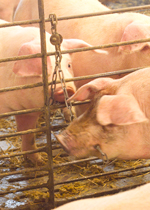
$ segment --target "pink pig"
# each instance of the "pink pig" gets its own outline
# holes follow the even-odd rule
[[[17,56],[28,55],[42,52],[41,51],[40,40],[40,35],[39,28],[31,27],[25,27],[16,26],[10,27],[0,28],[0,58],[4,58]],[[20,60],[16,61],[0,63],[0,76],[1,80],[0,84],[0,88],[12,87],[14,86],[30,84],[40,82],[42,81],[42,65],[41,58],[34,58],[32,59]],[[38,108],[44,106],[43,87],[35,87],[37,88],[26,89],[6,92],[4,93],[0,93],[0,113],[8,112],[18,110],[34,108]],[[18,131],[26,130],[35,128],[38,117],[40,113],[31,113],[23,115],[17,115],[16,119]],[[71,78],[73,75],[73,71],[71,65],[71,58],[69,54],[65,54],[62,58],[61,66],[63,70],[65,78]],[[36,147],[33,134],[22,135],[22,150],[24,151],[36,149]],[[47,56],[47,65],[49,81],[51,81],[53,72],[55,65],[55,56]],[[56,89],[54,93],[54,99],[59,102],[64,102],[64,94],[60,84],[56,84]],[[70,43],[69,48],[81,47],[85,46],[89,46],[84,42],[80,40],[74,40],[72,39]],[[47,52],[54,52],[55,48],[50,42],[50,34],[46,32],[46,36]],[[73,82],[66,83],[66,87],[69,97],[75,92],[75,87]],[[40,158],[39,154],[33,154],[27,156],[34,162],[40,162]],[[66,48],[68,40],[63,40],[62,46],[61,46],[63,50],[67,50],[68,48]],[[0,24],[6,23],[6,21],[0,20]],[[49,86],[49,97],[51,94],[51,89]]]
[[[8,21],[12,21],[14,13],[20,0],[0,0],[0,19],[2,19]]]
[[[58,32],[65,38],[76,38],[81,39],[87,42],[92,45],[100,45],[119,42],[130,41],[137,39],[150,38],[150,17],[143,14],[131,12],[129,13],[113,14],[84,18],[59,21],[58,24]],[[109,54],[99,54],[92,51],[81,52],[72,54],[72,62],[74,74],[75,77],[80,76],[90,75],[107,72],[112,72],[114,71],[132,68],[149,66],[150,64],[149,53],[150,55],[150,42],[145,42],[147,43],[142,43],[110,48],[106,48]],[[45,18],[48,18],[50,13],[55,13],[58,17],[62,16],[66,16],[79,15],[79,14],[105,11],[109,11],[109,9],[96,0],[69,0],[64,2],[63,0],[57,0],[57,5],[55,0],[44,0],[45,12]],[[37,0],[31,0],[29,1],[25,0],[21,0],[14,17],[15,21],[19,20],[36,19],[38,18]],[[87,80],[81,80],[76,82],[75,83],[77,89],[89,81]],[[82,113],[79,107],[77,105],[76,109],[78,117]],[[46,28],[49,33],[50,31],[50,23],[46,23]],[[117,78],[121,77],[123,75],[119,75],[114,77]]]
[[[106,11],[110,10],[110,9],[102,4],[97,0],[65,0],[67,1],[59,0],[57,1],[57,5],[55,0],[44,0],[44,8],[45,18],[48,18],[49,14],[55,14],[59,17],[60,16],[67,16],[85,14],[95,12]],[[20,2],[15,12],[14,16],[14,20],[22,20],[37,19],[39,18],[38,11],[38,0],[20,0]],[[47,27],[48,32],[50,29],[50,25],[48,22]],[[65,26],[64,26],[65,28],[67,27]]]
[[[150,183],[141,186],[134,189],[112,195],[101,197],[96,198],[92,198],[84,199],[68,203],[57,208],[54,209],[56,210],[130,210],[128,209],[137,210],[142,210],[140,209],[149,210],[150,208],[150,198],[149,200],[150,194]]]
[[[106,154],[109,159],[127,159],[150,158],[150,106],[149,108],[150,100],[150,68],[144,68],[146,69],[139,70],[120,79],[104,78],[96,79],[86,84],[77,90],[77,91],[69,100],[81,101],[92,98],[89,108],[80,116],[73,121],[62,133],[57,136],[58,139],[66,151],[71,155],[73,155],[79,158],[91,156],[96,156],[102,159],[102,154]]]

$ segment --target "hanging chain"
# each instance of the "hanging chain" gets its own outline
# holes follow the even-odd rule
[[[108,158],[105,152],[104,154],[99,145],[95,145],[95,149],[97,149],[100,153],[101,154],[103,163],[107,165],[109,162]]]
[[[64,94],[65,102],[66,107],[68,108],[70,113],[70,117],[71,121],[73,120],[74,116],[72,112],[72,105],[70,101],[68,104],[67,100],[69,97],[68,98],[68,93],[66,88],[65,77],[64,79],[64,74],[61,68],[61,61],[62,57],[61,52],[61,44],[63,40],[62,36],[61,35],[57,33],[57,27],[56,29],[57,22],[57,18],[55,14],[51,14],[50,13],[49,18],[51,22],[51,28],[52,34],[50,38],[50,41],[52,45],[55,45],[55,51],[56,49],[55,58],[55,67],[52,78],[51,91],[50,104],[53,104],[54,102],[54,92],[56,88],[56,82],[58,77],[59,75],[59,77]]]

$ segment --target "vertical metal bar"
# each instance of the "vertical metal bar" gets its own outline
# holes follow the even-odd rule
[[[45,112],[45,116],[46,126],[47,127],[46,131],[47,135],[47,143],[48,151],[47,149],[48,157],[48,168],[49,176],[48,187],[50,195],[50,199],[49,200],[51,208],[53,208],[55,207],[54,202],[54,186],[53,169],[52,150],[51,139],[51,135],[50,116],[49,102],[48,85],[48,80],[47,67],[47,63],[46,38],[45,29],[44,10],[44,5],[43,0],[38,0],[39,15],[40,21],[40,25],[41,43],[42,63],[43,80],[44,96],[45,105],[44,103]]]

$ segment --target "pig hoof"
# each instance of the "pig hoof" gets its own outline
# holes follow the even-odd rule
[[[33,162],[31,163],[34,164],[36,166],[41,166],[45,164],[45,162],[43,158],[42,159],[41,155],[34,153],[36,154],[32,154],[24,155],[24,159],[27,161]]]

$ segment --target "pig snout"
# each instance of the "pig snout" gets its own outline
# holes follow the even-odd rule
[[[100,158],[102,158],[101,154],[99,152],[96,146],[99,144],[95,144],[92,140],[91,142],[91,137],[87,135],[87,133],[82,132],[84,133],[74,134],[76,135],[72,134],[69,130],[65,130],[60,134],[55,136],[65,151],[71,156],[75,156],[77,158],[85,158],[91,156],[96,156]],[[86,138],[87,137],[85,141],[82,141],[83,137],[84,139],[86,134]]]
[[[54,100],[58,102],[64,102],[65,101],[65,97],[64,92],[62,88],[63,87],[59,87],[55,89],[54,94]],[[75,93],[75,89],[72,87],[69,86],[67,87],[66,88],[68,95],[68,97],[70,97]]]

